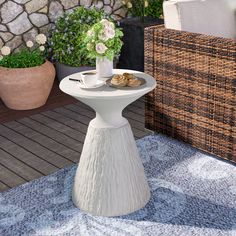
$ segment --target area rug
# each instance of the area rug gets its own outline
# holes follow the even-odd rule
[[[31,235],[51,236],[55,235],[92,236],[147,236],[168,236],[190,236],[194,235],[205,236],[236,236],[236,166],[205,154],[185,144],[161,135],[154,135],[138,140],[137,143],[151,190],[152,197],[146,207],[130,215],[119,217],[96,217],[85,213],[76,208],[71,201],[71,191],[76,165],[61,170],[53,174],[28,183],[6,192],[0,193],[0,235],[6,236]]]

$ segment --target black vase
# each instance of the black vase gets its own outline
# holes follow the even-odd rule
[[[143,72],[144,70],[144,30],[145,28],[150,26],[163,24],[165,22],[161,19],[156,18],[144,17],[143,19],[138,17],[134,17],[130,18],[126,18],[119,21],[119,26],[123,29],[124,35],[123,39],[124,44],[122,48],[117,67],[120,68],[125,69],[129,69],[141,71]]]

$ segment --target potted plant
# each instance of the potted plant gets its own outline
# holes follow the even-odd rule
[[[96,59],[96,68],[98,75],[100,78],[112,76],[113,74],[113,60],[115,56],[118,56],[122,47],[123,43],[121,40],[123,33],[120,29],[115,26],[114,22],[110,21],[106,19],[103,19],[99,22],[94,24],[90,30],[85,34],[84,38],[84,42],[86,46],[87,50],[87,56],[92,59]]]
[[[128,12],[128,17],[119,21],[120,25],[123,29],[124,35],[123,39],[124,45],[121,52],[118,65],[119,68],[124,68],[136,70],[140,71],[144,71],[144,29],[147,27],[158,24],[163,24],[164,22],[162,18],[162,12],[163,14],[162,8],[163,0],[124,0],[123,3]]]
[[[93,68],[95,65],[95,60],[88,56],[85,44],[83,43],[83,39],[84,33],[88,31],[91,26],[98,22],[102,19],[108,16],[101,10],[94,8],[89,9],[82,7],[77,7],[74,11],[70,13],[66,13],[57,20],[55,27],[49,39],[49,46],[52,51],[52,58],[56,61],[56,65],[57,77],[59,81],[69,74],[86,70]]]
[[[45,104],[50,93],[53,83],[55,76],[55,70],[53,64],[46,60],[45,45],[47,39],[44,34],[40,34],[35,37],[35,42],[29,41],[26,43],[26,47],[23,47],[19,52],[15,53],[11,53],[11,49],[7,46],[3,46],[0,51],[0,96],[2,100],[6,106],[12,109],[19,110],[27,110],[37,108]]]

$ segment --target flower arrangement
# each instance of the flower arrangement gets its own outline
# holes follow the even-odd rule
[[[123,35],[123,33],[120,28],[117,28],[113,22],[106,19],[102,19],[101,21],[93,25],[91,29],[87,32],[84,38],[84,42],[86,45],[88,53],[89,58],[104,58],[104,57],[112,61],[115,56],[118,56],[122,47],[123,43],[121,39]]]
[[[26,42],[26,47],[25,47],[18,52],[14,53],[12,53],[11,48],[7,46],[3,46],[0,51],[0,66],[10,68],[27,68],[42,65],[45,61],[46,54],[45,51],[45,46],[47,39],[47,37],[43,34],[38,34],[35,38],[35,42],[34,42],[30,40]]]
[[[135,17],[141,17],[143,20],[145,16],[153,17],[154,18],[158,18],[162,17],[163,13],[163,6],[162,8],[163,2],[165,0],[123,0],[122,2],[125,8],[127,8],[129,14]]]
[[[88,31],[91,26],[98,22],[102,19],[108,17],[103,11],[93,8],[88,9],[83,7],[77,7],[74,11],[70,13],[66,13],[60,17],[56,22],[55,27],[52,34],[49,38],[49,50],[52,50],[52,59],[61,63],[71,66],[75,67],[86,66],[95,66],[95,61],[88,57],[87,53],[86,46],[83,42],[84,33]]]

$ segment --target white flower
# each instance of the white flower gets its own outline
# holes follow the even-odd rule
[[[0,56],[0,61],[3,60],[4,57],[1,55]]]
[[[109,22],[109,27],[108,28],[116,29],[115,28],[115,26],[113,22]]]
[[[115,30],[111,28],[105,28],[104,31],[99,34],[98,38],[101,40],[106,42],[108,39],[111,39],[115,37]]]
[[[107,20],[107,19],[103,19],[99,22],[106,28],[110,28],[114,29],[115,27],[114,23]]]
[[[147,8],[149,5],[148,1],[146,0],[144,3],[144,7]]]
[[[47,37],[43,34],[38,34],[36,37],[36,42],[40,45],[42,45],[46,43],[47,39]]]
[[[99,39],[106,42],[109,38],[107,34],[105,33],[107,32],[101,32],[98,36]]]
[[[96,52],[99,54],[104,54],[106,52],[107,48],[103,43],[100,43],[96,44]]]
[[[100,33],[98,36],[99,39],[105,42],[109,39],[111,39],[115,37],[115,29],[113,27],[114,24],[111,22],[110,21],[108,25],[107,23],[107,26],[104,26],[104,28]],[[111,23],[113,24],[111,25],[110,23]]]
[[[44,46],[40,46],[39,49],[40,51],[44,51],[45,49],[45,47]]]
[[[110,22],[106,19],[103,19],[99,22],[102,23],[104,25],[108,25],[109,23]]]
[[[6,46],[5,46],[1,48],[1,51],[2,55],[6,56],[10,54],[11,52],[11,51],[10,47]]]
[[[111,39],[115,37],[115,30],[112,28],[106,28],[105,31],[106,36],[110,39]]]
[[[133,6],[131,2],[127,2],[126,6],[128,7],[126,8],[130,8],[129,9],[133,7]]]
[[[89,30],[87,33],[87,36],[91,37],[94,36],[94,31],[93,30]]]
[[[29,40],[29,41],[26,42],[26,46],[29,48],[32,48],[34,44],[33,43],[33,42]]]

